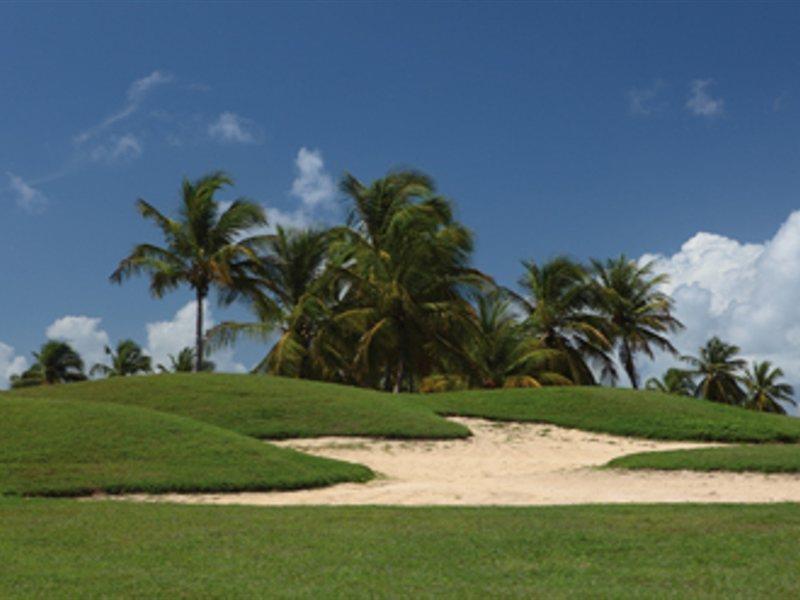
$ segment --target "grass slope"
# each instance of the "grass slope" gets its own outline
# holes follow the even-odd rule
[[[12,391],[0,397],[38,397],[108,402],[139,406],[189,417],[258,438],[312,437],[325,435],[368,436],[406,439],[465,438],[470,434],[466,428],[441,418],[426,407],[406,402],[392,395],[359,388],[310,381],[264,376],[214,374],[174,374],[143,377],[116,378],[89,382]]]
[[[732,506],[597,506],[530,508],[275,508],[142,505],[123,503],[82,503],[60,500],[0,500],[0,554],[3,558],[0,596],[4,598],[198,597],[389,598],[407,597],[434,598],[670,598],[797,597],[800,593],[797,566],[800,562],[800,508],[794,505]]]
[[[673,396],[654,392],[602,387],[550,387],[533,390],[502,390],[457,392],[414,396],[413,401],[428,407],[440,414],[466,416],[508,421],[523,421],[542,422],[571,428],[629,436],[670,440],[700,440],[734,442],[800,442],[800,419],[754,412],[687,397]]]
[[[43,495],[81,495],[98,491],[114,493],[130,492],[213,491],[290,489],[320,486],[345,481],[363,481],[372,477],[367,467],[314,457],[269,445],[219,428],[176,416],[138,408],[107,404],[3,397],[0,401],[0,494]]]
[[[607,466],[617,468],[638,469],[717,471],[779,473],[800,473],[800,445],[790,444],[779,445],[773,444],[755,446],[749,445],[714,448],[638,453],[614,459]]]

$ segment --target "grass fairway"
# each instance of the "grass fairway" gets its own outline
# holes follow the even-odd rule
[[[441,418],[426,407],[407,402],[388,394],[341,385],[265,376],[210,374],[174,374],[143,377],[115,378],[82,383],[16,390],[0,397],[39,397],[120,403],[144,407],[185,416],[258,438],[314,437],[323,435],[368,436],[407,439],[465,438],[470,434],[466,428]]]
[[[698,440],[732,442],[800,442],[800,420],[777,415],[758,413],[698,399],[667,395],[655,392],[596,387],[550,387],[533,390],[503,390],[458,392],[413,396],[414,401],[429,407],[443,415],[453,415],[509,421],[533,421],[597,432],[664,440]]]
[[[68,401],[3,397],[0,405],[0,494],[39,495],[82,495],[98,491],[113,493],[132,492],[266,490],[315,487],[343,481],[364,481],[372,476],[367,467],[314,457],[269,445],[235,433],[184,418],[133,407]]]
[[[0,500],[0,554],[3,558],[0,594],[3,598],[186,597],[343,597],[374,598],[425,597],[469,598],[682,597],[704,598],[757,597],[796,597],[800,592],[797,567],[800,562],[800,508],[794,505],[733,506],[597,506],[534,508],[300,508],[200,507],[114,503],[82,503],[66,500]]]
[[[715,448],[638,453],[614,459],[607,465],[615,468],[638,469],[714,471],[781,473],[800,473],[800,445],[790,444],[767,444],[765,445],[749,445]]]

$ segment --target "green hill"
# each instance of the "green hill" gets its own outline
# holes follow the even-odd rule
[[[626,436],[671,440],[699,440],[733,442],[800,442],[800,419],[750,411],[697,399],[629,389],[594,387],[549,387],[532,390],[515,389],[505,390],[453,392],[410,397],[417,403],[428,407],[442,415],[456,415],[506,421],[541,422],[566,427]]]
[[[373,475],[366,467],[311,456],[274,446],[216,427],[176,416],[135,407],[96,403],[3,396],[0,400],[0,494],[37,495],[84,495],[99,491],[112,493],[271,490],[316,487],[344,481],[365,481]]]
[[[427,408],[389,394],[347,386],[277,377],[223,374],[171,374],[142,377],[114,378],[89,382],[11,391],[7,397],[41,397],[134,405],[188,417],[254,437],[274,439],[331,435],[369,436],[408,439],[465,438],[470,434],[466,428],[441,418]]]
[[[638,453],[617,458],[609,463],[608,467],[631,469],[682,470],[781,473],[800,473],[800,445],[792,444],[762,444],[725,447]]]

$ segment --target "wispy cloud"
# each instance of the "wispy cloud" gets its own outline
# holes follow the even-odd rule
[[[92,149],[90,153],[90,158],[94,161],[99,161],[109,163],[134,159],[138,157],[142,154],[143,148],[141,141],[134,135],[129,133],[119,137],[113,137],[106,143],[101,144]]]
[[[772,108],[773,112],[778,112],[784,109],[788,103],[789,97],[788,93],[783,92],[774,99],[772,103]]]
[[[299,151],[295,161],[298,174],[292,183],[291,194],[300,199],[304,206],[312,209],[318,206],[329,204],[336,194],[336,187],[332,176],[325,171],[324,163],[321,152],[317,150],[310,150],[303,146]]]
[[[713,117],[721,115],[724,109],[724,101],[720,98],[713,98],[709,92],[709,88],[714,82],[710,79],[702,80],[698,79],[691,82],[690,87],[690,97],[686,103],[686,107],[689,112],[696,116],[709,117]]]
[[[208,134],[211,138],[224,143],[235,143],[250,144],[259,142],[259,136],[253,121],[240,116],[232,112],[222,112],[219,117],[208,126]]]
[[[74,140],[76,144],[80,145],[95,137],[115,124],[126,119],[135,113],[152,90],[159,86],[173,81],[173,75],[157,70],[146,76],[136,80],[130,84],[126,94],[126,101],[122,108],[107,117],[98,123],[75,136]]]
[[[10,172],[7,172],[10,189],[18,206],[27,212],[34,214],[42,212],[47,204],[49,199],[39,190],[27,182],[21,177]]]
[[[639,116],[649,116],[664,109],[665,103],[659,100],[659,95],[665,86],[664,82],[660,80],[655,80],[650,86],[642,88],[636,88],[629,90],[628,94],[629,108],[631,114]]]

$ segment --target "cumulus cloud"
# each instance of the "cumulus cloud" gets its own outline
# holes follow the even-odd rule
[[[9,186],[12,193],[18,206],[27,212],[34,214],[42,211],[46,205],[48,201],[47,197],[39,190],[28,183],[21,177],[10,172],[6,172],[9,179]]]
[[[649,116],[664,109],[664,103],[659,101],[658,97],[665,84],[660,80],[656,80],[648,87],[631,89],[628,93],[629,109],[631,114],[639,116]]]
[[[655,270],[669,274],[670,282],[664,289],[675,298],[677,316],[686,326],[686,330],[674,337],[674,343],[681,353],[696,354],[698,348],[714,334],[741,347],[743,355],[750,360],[769,360],[783,368],[789,381],[796,385],[800,384],[800,256],[800,210],[792,213],[772,238],[761,244],[743,243],[724,236],[708,233],[698,233],[690,239],[673,255],[645,255],[641,260],[655,260]],[[675,360],[663,355],[652,365],[646,367],[648,374],[659,374]]]
[[[147,337],[147,353],[152,357],[154,366],[158,364],[170,365],[169,354],[175,355],[186,346],[194,347],[195,340],[196,303],[192,301],[188,303],[177,312],[171,320],[150,323],[146,325]],[[240,363],[235,361],[233,348],[225,348],[214,353],[210,358],[215,363],[217,371],[232,372],[246,372],[246,368]],[[204,330],[211,327],[215,324],[207,302],[204,302]]]
[[[23,372],[28,366],[28,362],[25,357],[16,355],[14,348],[0,341],[0,390],[7,387],[11,376]]]
[[[337,190],[332,176],[326,172],[322,155],[319,150],[310,150],[303,146],[299,151],[295,161],[297,175],[292,184],[291,194],[300,199],[303,205],[310,209],[330,203],[334,197]]]
[[[690,87],[690,96],[686,104],[687,110],[694,115],[705,117],[713,117],[722,114],[724,107],[724,101],[720,98],[713,98],[709,91],[710,86],[713,85],[713,80],[708,79],[704,80],[697,79],[691,82]]]
[[[49,339],[65,341],[73,347],[81,355],[88,370],[96,363],[105,361],[104,347],[109,344],[109,337],[106,331],[101,328],[101,318],[68,315],[53,322],[46,330],[46,335]]]
[[[157,70],[146,76],[132,82],[127,90],[125,103],[119,110],[105,118],[100,122],[76,135],[74,139],[76,144],[82,144],[119,122],[124,120],[136,113],[144,101],[154,88],[173,81],[173,75]]]
[[[143,149],[142,144],[137,137],[130,133],[119,137],[114,136],[106,143],[101,144],[97,146],[90,152],[90,156],[93,161],[98,161],[110,163],[120,161],[131,160],[141,156]]]
[[[257,143],[258,137],[253,121],[244,118],[232,112],[222,112],[217,119],[208,126],[208,134],[211,138],[224,143],[237,143],[248,144]]]

